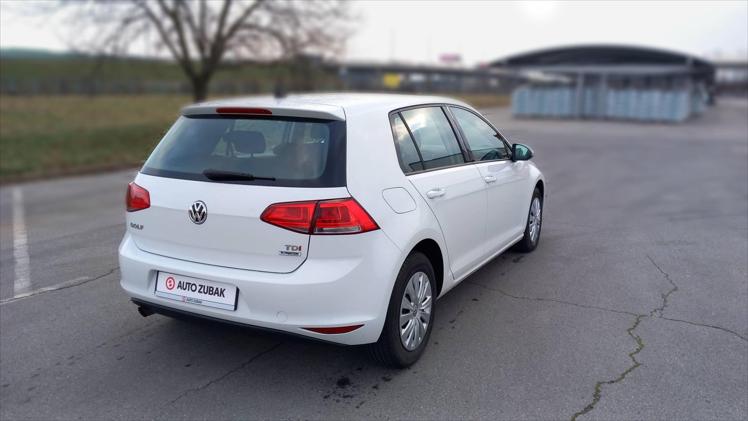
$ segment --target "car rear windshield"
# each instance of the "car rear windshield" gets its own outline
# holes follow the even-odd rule
[[[345,123],[340,121],[279,117],[253,117],[241,118],[210,115],[206,116],[181,116],[161,141],[144,165],[141,172],[150,175],[183,179],[244,184],[298,187],[337,187],[345,185]]]

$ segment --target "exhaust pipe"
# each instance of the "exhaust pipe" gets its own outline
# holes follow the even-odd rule
[[[152,309],[144,306],[138,306],[137,310],[142,317],[147,317],[155,313],[154,312]]]

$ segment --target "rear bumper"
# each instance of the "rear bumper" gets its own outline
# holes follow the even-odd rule
[[[273,273],[236,269],[191,262],[153,254],[138,249],[131,237],[126,233],[119,250],[122,289],[139,305],[151,305],[155,310],[172,309],[178,312],[238,324],[275,330],[341,344],[354,345],[376,342],[381,332],[393,284],[401,263],[401,252],[381,230],[353,236],[313,236],[306,262],[293,273]],[[237,285],[239,290],[236,311],[231,311],[206,307],[155,296],[155,282],[159,271]],[[307,331],[303,327],[328,327],[349,326],[363,324],[361,328],[345,334],[324,334]]]

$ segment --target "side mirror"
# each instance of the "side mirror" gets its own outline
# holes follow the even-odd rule
[[[534,157],[534,153],[532,149],[528,146],[523,144],[516,143],[512,145],[512,161],[526,161],[531,159]]]

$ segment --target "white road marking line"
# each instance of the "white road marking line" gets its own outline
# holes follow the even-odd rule
[[[28,251],[28,239],[23,204],[23,193],[21,187],[15,187],[12,191],[12,217],[13,239],[14,272],[15,276],[14,281],[14,297],[26,293],[31,290],[30,273],[30,259]]]

